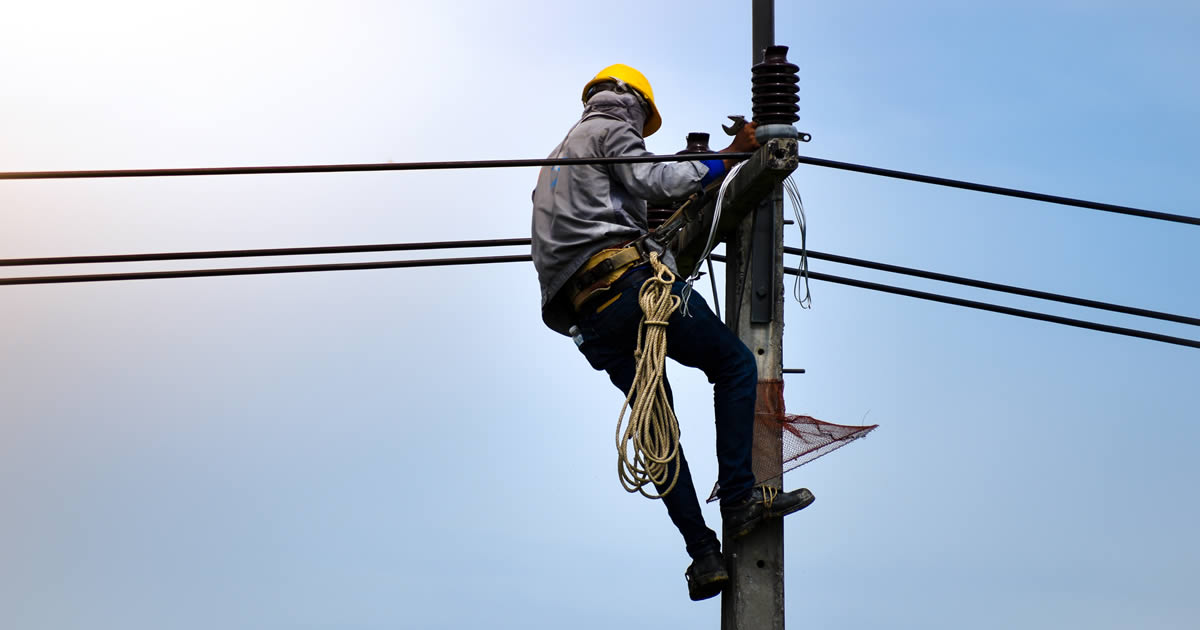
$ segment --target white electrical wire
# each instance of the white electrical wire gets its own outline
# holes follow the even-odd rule
[[[798,187],[790,175],[784,181],[784,188],[791,199],[797,225],[800,231],[801,239],[801,257],[799,269],[801,273],[797,276],[794,286],[794,296],[800,305],[802,309],[811,309],[812,303],[808,280],[808,260],[806,244],[806,218],[803,204]],[[802,280],[804,287],[804,297],[800,296],[800,287]]]
[[[693,284],[700,276],[701,263],[707,259],[715,245],[717,228],[719,224],[725,195],[728,185],[747,162],[739,162],[730,169],[721,184],[714,206],[714,213],[709,235],[701,257],[697,261],[695,269],[686,281],[686,285],[681,295],[682,301],[680,312],[683,316],[688,316],[688,302],[693,289]]]

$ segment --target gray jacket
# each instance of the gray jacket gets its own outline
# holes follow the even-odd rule
[[[566,335],[572,319],[572,309],[562,289],[570,277],[593,255],[603,249],[624,244],[648,232],[646,201],[666,201],[681,198],[699,190],[709,168],[698,162],[547,166],[542,168],[533,196],[532,239],[533,261],[539,277],[543,320],[553,330]],[[633,95],[606,91],[595,95],[587,103],[582,117],[550,156],[565,158],[605,157],[650,155],[641,136],[645,115]],[[674,271],[674,262],[668,252],[663,261]]]

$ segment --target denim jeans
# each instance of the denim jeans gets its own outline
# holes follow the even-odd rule
[[[724,504],[742,499],[753,486],[754,478],[751,466],[751,453],[757,377],[757,365],[752,353],[724,323],[714,315],[698,292],[692,292],[688,301],[688,316],[681,315],[680,308],[672,315],[666,328],[668,356],[682,365],[700,368],[714,386],[714,404],[718,469],[719,497]],[[640,280],[621,291],[617,299],[597,313],[584,310],[577,324],[583,343],[578,347],[594,369],[606,371],[612,382],[625,394],[631,388],[636,369],[634,354],[638,327],[642,314],[638,301]],[[695,558],[708,551],[719,549],[718,537],[705,524],[689,468],[681,450],[679,477],[675,488],[662,499],[670,517],[683,536],[689,555]],[[685,284],[677,280],[671,290],[681,296]],[[669,381],[665,387],[670,398]]]

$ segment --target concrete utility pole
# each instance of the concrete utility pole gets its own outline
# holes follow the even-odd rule
[[[783,281],[783,185],[777,185],[746,218],[727,244],[726,286],[727,324],[757,357],[760,389],[755,412],[768,413],[782,411],[763,407],[774,404],[773,396],[764,396],[764,388],[782,379]],[[737,541],[724,540],[724,547],[732,582],[722,597],[722,630],[784,630],[784,550],[783,519],[770,519],[746,537]],[[760,62],[765,48],[774,44],[774,0],[752,0],[752,65]],[[759,431],[756,423],[755,446],[774,455],[757,462],[756,477],[761,480],[782,475],[782,436],[777,432]]]

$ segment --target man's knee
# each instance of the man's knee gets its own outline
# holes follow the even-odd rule
[[[756,385],[758,376],[755,355],[742,343],[739,341],[731,343],[722,354],[717,371],[709,374],[710,382],[731,389],[753,389]]]
[[[736,378],[739,384],[753,386],[757,383],[758,378],[756,358],[751,350],[743,344],[739,343],[739,347],[736,353],[736,359],[734,362]]]

